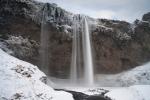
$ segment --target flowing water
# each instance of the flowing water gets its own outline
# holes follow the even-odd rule
[[[80,73],[82,73],[82,78],[83,81],[85,85],[93,85],[94,83],[94,76],[93,67],[92,54],[91,47],[90,36],[89,27],[86,17],[83,17],[83,15],[81,20],[77,19],[74,20],[73,33],[73,39],[72,54],[71,71],[71,81],[74,83],[79,83],[79,81],[81,78]],[[82,49],[82,53],[81,50],[81,48]],[[81,62],[82,60],[83,64]],[[82,48],[81,47],[82,44]],[[82,67],[84,68],[81,68]],[[82,69],[82,72],[81,71]]]
[[[83,23],[84,28],[83,26],[82,36],[83,50],[84,67],[84,77],[85,83],[88,83],[88,85],[93,85],[94,83],[94,79],[93,64],[92,57],[91,46],[90,37],[89,26],[86,18],[84,18]]]
[[[46,5],[43,9],[42,15],[41,28],[41,38],[40,43],[41,41],[40,46],[40,57],[41,61],[40,59],[41,63],[40,61],[41,65],[41,70],[44,71],[48,76],[49,72],[49,45],[48,47],[49,40],[49,36],[48,25],[46,23],[46,18],[45,20],[46,16],[45,18],[46,14],[45,11],[46,13]]]
[[[81,75],[79,75],[81,72],[81,49],[80,36],[80,32],[79,27],[80,29],[80,23],[78,18],[75,18],[74,21],[74,23],[72,27],[73,27],[73,40],[72,44],[73,42],[72,47],[72,54],[71,69],[71,76],[70,74],[71,78],[71,82],[73,83],[75,83],[79,82],[79,76]]]
[[[72,55],[71,68],[71,82],[76,83],[77,81],[77,33],[78,35],[77,30],[77,25],[78,24],[74,23],[73,28],[73,40],[72,44],[73,42],[72,47]]]

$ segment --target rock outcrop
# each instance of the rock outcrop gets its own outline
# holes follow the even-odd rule
[[[150,12],[149,12],[145,14],[144,13],[142,20],[145,21],[149,21],[150,23]]]

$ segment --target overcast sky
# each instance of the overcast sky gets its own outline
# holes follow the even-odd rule
[[[150,12],[150,0],[37,0],[40,1],[54,3],[55,3],[59,6],[67,10],[68,11],[78,14],[80,13],[83,14],[88,15],[95,18],[103,18],[112,19],[125,20],[129,22],[133,22],[136,19],[141,19],[141,18],[144,13]]]

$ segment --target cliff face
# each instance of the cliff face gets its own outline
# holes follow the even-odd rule
[[[120,71],[129,69],[133,67],[141,64],[145,62],[149,61],[150,56],[149,53],[149,46],[150,40],[149,42],[150,37],[150,33],[149,31],[150,29],[149,24],[150,26],[149,22],[140,21],[136,24],[130,24],[126,22],[109,20],[100,20],[100,22],[104,24],[106,26],[104,30],[99,28],[98,28],[96,32],[93,33],[93,41],[95,53],[95,66],[97,67],[98,71],[111,72],[120,72]]]
[[[38,54],[40,41],[41,26],[42,18],[47,23],[48,31],[50,35],[49,48],[49,52],[50,69],[51,75],[58,77],[64,77],[68,76],[70,70],[72,47],[72,32],[73,16],[75,15],[62,9],[55,4],[45,4],[30,0],[0,0],[0,36],[2,39],[1,41],[11,50],[14,52],[13,55],[21,59],[29,61],[34,64],[40,66],[39,60],[39,52]],[[94,60],[95,71],[98,73],[114,73],[129,69],[136,66],[146,62],[150,60],[150,21],[149,14],[145,14],[142,21],[136,20],[134,24],[131,24],[127,22],[121,21],[102,19],[95,19],[89,18],[90,21],[96,21],[96,26],[95,24],[93,29],[91,25],[92,33],[91,32],[94,56],[93,58]],[[18,45],[17,43],[13,44],[7,41],[12,40],[12,36],[18,37],[22,36],[21,40],[27,40],[27,42],[24,42]],[[17,50],[13,48],[17,46],[18,53],[14,51]],[[24,47],[26,52],[21,48]],[[21,47],[19,50],[18,47]],[[79,16],[81,15],[76,15]]]

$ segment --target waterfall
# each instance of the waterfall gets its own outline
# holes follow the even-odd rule
[[[82,16],[75,16],[73,28],[73,38],[72,53],[71,70],[71,75],[70,73],[71,78],[70,76],[72,82],[75,83],[79,83],[79,79],[81,75],[79,74],[82,73],[82,78],[85,84],[88,85],[93,85],[94,83],[94,78],[93,65],[92,56],[91,47],[90,36],[89,27],[86,17]],[[84,70],[81,72],[82,68]],[[81,50],[81,48],[82,49],[82,53]],[[82,61],[83,63],[83,64],[81,63]],[[80,42],[81,40],[81,44]],[[82,45],[82,48],[81,47]]]
[[[83,48],[83,52],[84,66],[84,77],[85,83],[88,83],[88,85],[93,85],[94,83],[94,76],[93,67],[92,54],[91,47],[90,36],[89,27],[86,17],[84,17],[83,22],[83,26],[84,26],[82,30],[82,38]]]
[[[49,38],[48,25],[46,23],[46,12],[45,14],[46,10],[46,6],[44,6],[42,14],[41,27],[41,33],[40,40],[41,38],[40,43],[40,56],[41,70],[44,71],[48,76],[49,72],[49,48],[48,44],[49,42]]]
[[[80,73],[79,73],[81,69],[80,70],[81,66],[81,59],[80,61],[81,56],[81,52],[80,48],[81,50],[80,37],[80,33],[79,29],[80,25],[79,26],[80,23],[78,18],[76,18],[77,16],[74,18],[74,22],[72,28],[73,26],[73,34],[72,49],[72,54],[71,69],[71,82],[74,83],[78,82],[78,78]]]
[[[72,55],[71,68],[71,82],[77,82],[77,24],[74,24],[73,27],[73,39],[72,44],[73,42],[72,47]]]

